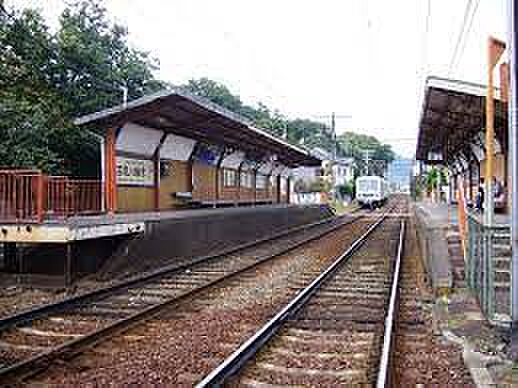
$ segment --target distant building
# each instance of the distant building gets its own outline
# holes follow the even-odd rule
[[[354,180],[354,158],[338,158],[332,167],[332,175],[334,183],[334,187],[341,186]]]
[[[321,167],[300,167],[293,170],[293,174],[295,185],[295,202],[298,198],[300,203],[311,201],[318,201],[321,197],[312,196],[308,195],[318,187],[327,187],[336,194],[338,186],[339,187],[354,180],[354,158],[339,158],[334,162],[331,154],[325,150],[319,148],[315,148],[310,151],[310,154],[322,160]],[[311,200],[308,199],[310,196]]]
[[[391,186],[392,190],[404,192],[409,192],[410,188],[411,177],[413,174],[413,160],[409,159],[397,159],[389,164],[387,172],[386,178],[389,182]]]

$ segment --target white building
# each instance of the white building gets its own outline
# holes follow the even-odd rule
[[[338,187],[354,181],[354,158],[340,158],[333,162],[332,155],[328,152],[320,148],[314,148],[309,152],[323,161],[321,167],[301,167],[293,170],[293,174],[295,185],[299,182],[302,182],[306,185],[301,185],[307,187],[312,183],[319,181],[330,183],[331,191],[336,193]],[[301,202],[305,201],[310,193],[307,192],[295,193],[294,199],[299,193]],[[311,196],[312,200],[317,197]]]
[[[332,167],[332,176],[335,188],[351,182],[354,180],[354,158],[341,158],[336,160]]]

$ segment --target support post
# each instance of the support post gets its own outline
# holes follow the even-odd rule
[[[486,103],[486,163],[485,186],[485,203],[484,222],[487,227],[492,227],[493,224],[494,214],[493,176],[494,172],[493,166],[494,162],[494,141],[495,137],[494,132],[494,70],[499,60],[505,49],[505,44],[490,36],[488,43],[488,81]]]
[[[107,130],[105,149],[105,172],[106,176],[105,187],[105,195],[106,209],[109,214],[113,214],[117,209],[116,200],[117,202],[116,175],[116,143],[116,131],[114,127]]]
[[[45,198],[45,193],[44,186],[45,182],[45,177],[43,173],[39,173],[37,177],[37,199],[36,204],[37,218],[37,222],[39,223],[43,222],[44,218],[45,204],[44,206]]]
[[[290,177],[287,177],[286,180],[286,192],[287,190],[286,197],[286,203],[289,204],[290,202],[290,198],[291,184]]]
[[[160,184],[161,186],[160,177],[160,173],[161,153],[161,149],[166,139],[167,135],[164,133],[161,138],[157,147],[153,155],[154,171],[154,207],[155,211],[160,210]]]
[[[154,210],[157,211],[160,209],[160,152],[158,149],[153,159],[154,167]]]
[[[257,200],[257,170],[253,169],[255,170],[251,170],[252,177],[253,193],[253,204],[255,207]]]
[[[66,244],[66,252],[64,270],[65,287],[69,287],[72,283],[72,267],[73,251],[73,247],[71,242],[70,242]]]
[[[494,143],[494,93],[492,43],[490,38],[489,42],[488,53],[488,81],[486,101],[486,138],[485,142],[486,148],[485,194],[484,224],[487,226],[491,226],[493,221],[494,203],[492,179],[493,173]]]
[[[518,102],[517,63],[517,42],[518,0],[508,0],[508,43],[510,51],[510,89],[508,109],[509,137],[511,180],[511,199],[512,203],[511,208],[511,231],[512,259],[511,264],[512,268],[511,273],[511,315],[513,330],[513,337],[512,341],[513,347],[517,347],[518,333],[518,202],[517,198],[518,192],[518,127],[517,106]]]

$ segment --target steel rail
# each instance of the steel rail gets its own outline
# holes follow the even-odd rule
[[[387,217],[391,210],[395,209],[395,205],[392,209],[386,212],[373,224],[368,229],[365,233],[361,236],[323,272],[306,287],[290,302],[269,321],[218,366],[197,384],[195,388],[216,387],[221,386],[227,379],[236,374],[263,346],[267,342],[276,334],[283,324],[305,305],[308,300],[317,292],[321,285],[333,275],[341,265],[348,261],[351,256],[367,241],[367,239]]]
[[[405,222],[401,221],[400,235],[397,255],[393,277],[389,305],[385,321],[385,329],[384,333],[382,353],[378,370],[377,384],[377,388],[383,388],[391,386],[390,382],[391,374],[390,376],[392,357],[392,344],[394,329],[399,303],[399,285],[401,268],[401,264],[403,253],[406,228]]]
[[[186,299],[191,297],[235,276],[251,269],[274,258],[285,254],[311,242],[319,239],[326,235],[331,233],[338,229],[351,224],[363,218],[359,216],[352,218],[347,222],[336,225],[317,234],[292,245],[278,252],[268,255],[252,264],[231,273],[222,276],[183,294],[175,296],[164,302],[154,305],[125,318],[120,319],[98,330],[75,339],[68,341],[49,350],[7,367],[0,370],[0,379],[9,381],[37,373],[43,369],[47,368],[52,361],[58,358],[69,358],[78,353],[83,349],[99,342],[103,339],[126,331],[133,326],[144,322],[154,317],[165,308],[180,303]],[[310,225],[316,226],[324,222],[318,222]],[[78,302],[74,300],[73,306]],[[296,227],[296,229],[305,229]],[[57,311],[62,311],[62,308]]]
[[[89,291],[55,302],[47,304],[11,315],[4,318],[0,319],[0,332],[19,324],[26,323],[45,316],[53,312],[57,312],[77,304],[87,302],[101,297],[107,295],[112,295],[117,292],[122,292],[134,286],[153,280],[158,280],[162,277],[187,269],[195,265],[239,252],[270,241],[281,238],[300,231],[309,230],[315,227],[329,223],[344,216],[338,217],[330,217],[310,224],[298,226],[290,229],[227,249],[217,253],[218,254],[200,256],[187,263],[167,265],[159,269],[140,274],[104,287]],[[361,218],[363,216],[356,216],[342,226]]]

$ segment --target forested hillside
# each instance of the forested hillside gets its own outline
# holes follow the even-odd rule
[[[128,89],[128,99],[133,99],[169,86],[154,75],[159,63],[148,52],[132,48],[128,41],[128,33],[126,27],[111,23],[102,1],[79,0],[69,4],[61,16],[57,30],[53,32],[36,9],[0,9],[0,136],[0,167],[40,168],[50,173],[94,176],[98,174],[99,159],[97,141],[89,132],[76,129],[71,123],[74,117],[100,110],[121,102],[123,86]],[[251,120],[255,125],[291,142],[308,148],[319,147],[332,151],[333,139],[329,126],[317,121],[305,119],[288,119],[283,114],[260,103],[255,106],[245,104],[225,86],[206,78],[201,78],[182,85],[183,89],[207,98]],[[389,146],[381,144],[377,139],[348,132],[338,137],[337,156],[354,156],[360,167],[364,149],[372,149],[371,158],[389,161],[395,156]]]

